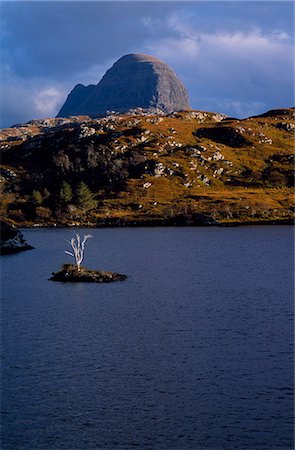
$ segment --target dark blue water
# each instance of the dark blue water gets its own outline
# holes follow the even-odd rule
[[[293,228],[288,226],[233,228],[184,228],[108,229],[90,230],[94,238],[87,243],[85,266],[116,271],[129,275],[128,281],[104,285],[80,284],[65,284],[48,281],[49,275],[64,262],[71,262],[71,258],[63,253],[66,244],[64,240],[73,234],[73,230],[28,230],[24,236],[37,249],[2,258],[2,449],[55,449],[178,449],[293,449]]]

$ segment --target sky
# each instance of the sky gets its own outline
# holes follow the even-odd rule
[[[153,55],[169,64],[188,89],[191,107],[198,110],[215,111],[242,118],[261,113],[274,108],[294,106],[294,18],[293,3],[286,1],[167,1],[163,2],[157,1],[90,1],[0,1],[1,99],[0,127],[4,127],[38,118],[55,116],[73,87],[77,84],[97,84],[105,72],[120,57],[129,53],[145,53]]]

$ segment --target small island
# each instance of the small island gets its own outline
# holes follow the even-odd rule
[[[53,272],[50,280],[54,281],[67,282],[84,282],[105,283],[109,283],[115,281],[122,281],[128,278],[126,275],[120,274],[113,272],[109,272],[97,270],[93,270],[85,268],[81,266],[78,270],[76,265],[72,264],[64,264],[59,272]]]
[[[84,258],[85,245],[87,240],[93,237],[89,234],[82,237],[78,232],[76,235],[66,242],[70,244],[72,251],[65,250],[66,254],[74,258],[76,264],[63,264],[61,270],[55,273],[53,272],[50,280],[54,281],[69,282],[80,282],[109,283],[113,281],[124,281],[128,276],[116,273],[90,269],[80,266]]]

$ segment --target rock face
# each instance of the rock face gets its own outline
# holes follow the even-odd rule
[[[27,244],[22,234],[19,230],[14,228],[6,223],[1,221],[0,226],[1,231],[0,252],[3,255],[15,253],[25,250],[33,249],[33,247]]]
[[[72,264],[64,264],[59,272],[53,273],[50,280],[54,281],[69,282],[84,282],[105,283],[109,283],[115,281],[122,281],[128,278],[127,276],[121,274],[96,270],[92,270],[81,267],[79,272],[76,266]]]
[[[170,113],[174,111],[186,110],[190,110],[188,95],[186,89],[169,66],[163,62],[152,56],[143,54],[130,54],[122,57],[109,69],[97,85],[90,85],[86,87],[81,84],[76,85],[69,95],[65,103],[59,112],[57,117],[64,117],[76,115],[87,115],[94,116],[105,115],[107,111],[123,112],[138,108],[142,108],[149,112],[159,112]]]

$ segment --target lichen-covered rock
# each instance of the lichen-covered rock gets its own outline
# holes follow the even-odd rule
[[[50,280],[54,281],[67,282],[84,282],[105,283],[109,283],[115,281],[122,281],[128,278],[126,275],[116,273],[97,270],[93,270],[82,267],[80,267],[80,271],[77,270],[77,266],[70,264],[64,264],[59,272],[53,273]]]
[[[130,54],[122,57],[109,69],[97,85],[90,85],[86,87],[81,84],[76,85],[69,95],[65,103],[59,112],[57,117],[64,117],[85,114],[93,116],[98,115],[105,115],[108,111],[115,112],[124,112],[139,108],[155,113],[161,111],[165,113],[170,113],[174,111],[185,110],[190,109],[187,91],[183,85],[169,66],[163,62],[152,56],[143,54]]]
[[[4,255],[11,254],[26,250],[33,249],[33,246],[28,245],[22,234],[18,229],[13,227],[5,222],[1,221],[0,224],[1,237],[0,244],[0,254]]]
[[[295,124],[291,123],[281,122],[281,123],[276,124],[277,128],[290,132],[293,132],[294,134],[295,130]]]

